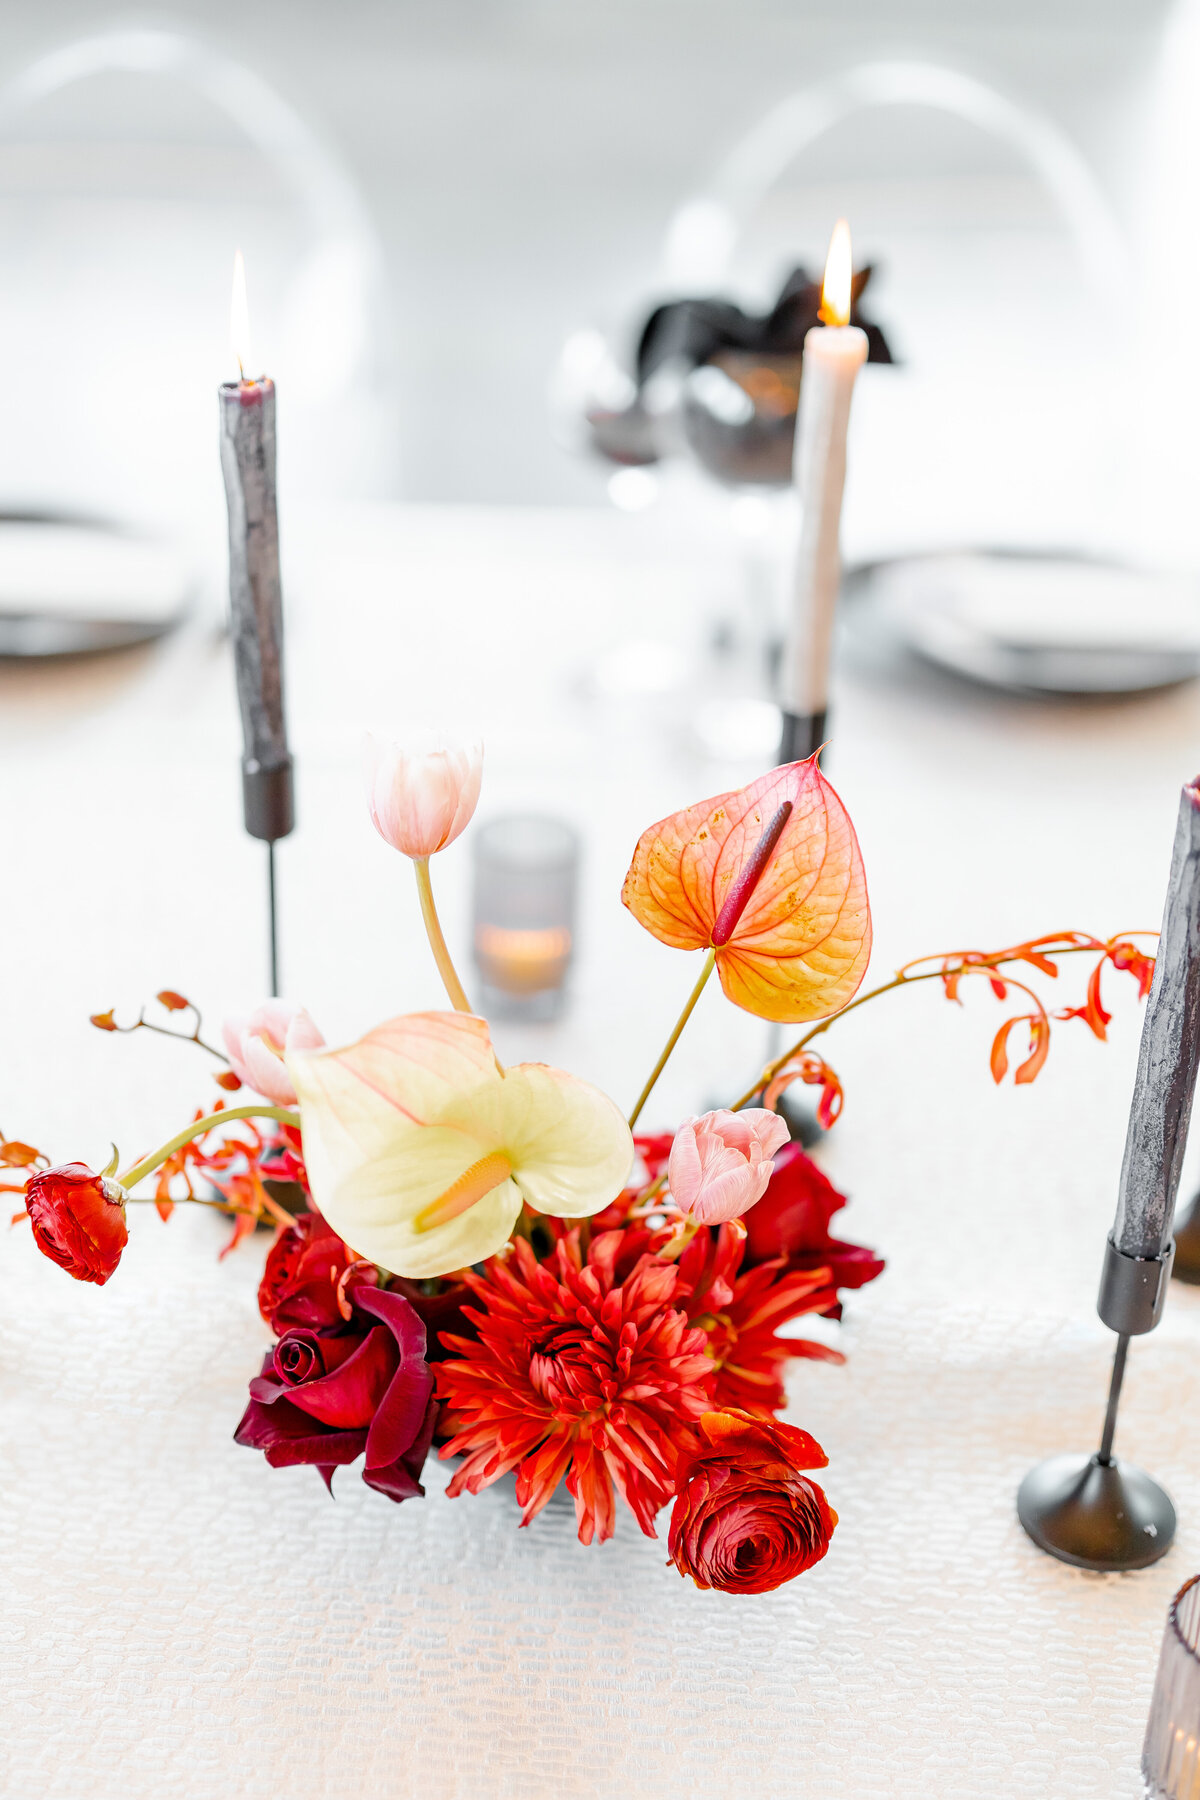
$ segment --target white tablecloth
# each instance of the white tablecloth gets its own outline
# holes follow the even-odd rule
[[[844,1368],[796,1364],[787,1415],[824,1443],[839,1527],[825,1562],[776,1594],[743,1600],[693,1590],[624,1516],[612,1544],[584,1551],[565,1501],[519,1532],[510,1490],[446,1502],[443,1469],[428,1466],[428,1499],[396,1507],[343,1473],[332,1501],[312,1470],[274,1472],[231,1438],[267,1336],[254,1304],[262,1244],[217,1264],[224,1227],[210,1215],[137,1216],[123,1268],[103,1291],[72,1283],[37,1254],[22,1226],[0,1241],[0,1490],[3,1494],[3,1792],[35,1797],[530,1797],[848,1796],[1131,1800],[1167,1599],[1200,1564],[1200,1295],[1175,1286],[1163,1328],[1133,1349],[1117,1448],[1165,1481],[1181,1514],[1177,1547],[1150,1572],[1101,1579],[1040,1556],[1015,1520],[1015,1485],[1042,1454],[1096,1443],[1113,1341],[1094,1316],[1096,1278],[1112,1205],[1139,1027],[1130,982],[1113,977],[1111,1044],[1065,1025],[1034,1088],[996,1091],[986,1061],[999,1010],[983,990],[960,1013],[930,989],[881,1000],[827,1040],[850,1098],[822,1160],[852,1198],[843,1229],[888,1256],[888,1272],[847,1304]],[[510,1055],[538,1052],[632,1098],[694,975],[688,962],[640,933],[616,898],[633,841],[645,823],[725,782],[683,746],[672,704],[595,702],[582,679],[602,649],[631,635],[686,640],[705,611],[736,599],[734,566],[701,546],[680,556],[636,519],[411,509],[298,522],[289,536],[293,731],[300,767],[300,830],[280,849],[285,984],[334,1038],[438,997],[405,867],[364,823],[357,766],[360,730],[456,702],[489,738],[483,815],[527,804],[567,812],[588,843],[582,951],[570,1014],[550,1029],[500,1031]],[[92,1032],[85,1014],[174,985],[220,1014],[257,997],[263,978],[260,851],[238,831],[236,726],[226,646],[199,626],[158,649],[90,667],[0,672],[2,1128],[68,1160],[152,1143],[212,1089],[200,1053]],[[841,671],[829,768],[859,826],[876,910],[879,971],[912,954],[1077,926],[1100,932],[1158,923],[1179,784],[1200,763],[1200,696],[1194,688],[1118,705],[1062,706],[983,696],[919,675],[907,685],[864,662]],[[662,1124],[738,1089],[763,1056],[763,1031],[709,994],[647,1116]],[[467,845],[437,866],[451,939],[466,939]]]

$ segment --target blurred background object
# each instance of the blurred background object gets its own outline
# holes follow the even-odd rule
[[[111,26],[54,41],[48,12],[43,50],[24,62],[11,58],[0,83],[0,232],[5,274],[0,286],[0,334],[12,348],[6,384],[6,430],[0,434],[0,503],[9,511],[104,520],[164,536],[204,569],[220,563],[220,488],[214,456],[214,389],[235,371],[226,333],[224,297],[235,247],[247,251],[258,346],[287,388],[289,477],[298,498],[395,491],[396,422],[391,412],[378,235],[342,159],[262,75],[212,41],[171,29]],[[25,596],[30,609],[57,617],[44,580]],[[130,591],[131,625],[145,616],[135,581]]]
[[[176,458],[211,426],[210,385],[226,371],[225,300],[232,241],[246,248],[257,339],[293,415],[323,407],[324,478],[346,487],[434,500],[601,502],[608,472],[565,462],[546,433],[542,396],[557,346],[591,318],[620,335],[649,301],[697,270],[680,214],[734,151],[800,93],[841,92],[855,67],[898,59],[942,67],[941,80],[994,91],[993,108],[1045,120],[1094,172],[1105,201],[1127,225],[1140,214],[1143,153],[1166,0],[1016,0],[1001,11],[973,0],[852,0],[834,13],[814,0],[694,0],[685,17],[674,0],[591,0],[565,11],[540,0],[461,0],[453,9],[353,0],[335,14],[311,0],[262,0],[250,13],[226,0],[159,6],[150,29],[126,30],[92,0],[48,0],[36,10],[5,9],[0,44],[6,87],[0,218],[9,259],[4,321],[29,384],[65,359],[87,366],[91,393],[107,377],[127,410],[131,385],[175,381]],[[862,260],[884,260],[872,298],[877,316],[895,321],[898,353],[919,380],[933,339],[945,353],[936,380],[945,395],[964,363],[1019,362],[1025,339],[1061,316],[1087,335],[1090,417],[1112,416],[1117,375],[1082,303],[1088,284],[1060,206],[1014,142],[919,100],[844,108],[780,176],[744,247],[744,273],[759,303],[796,260],[818,265],[834,216],[851,216]],[[872,462],[887,467],[908,402],[878,378],[859,435],[883,435]],[[1008,424],[993,432],[993,453],[1025,489],[1037,479],[1010,465]],[[151,486],[179,490],[183,468],[169,459]],[[305,461],[298,418],[289,474],[298,481]],[[964,513],[981,469],[961,472]],[[381,312],[361,296],[381,274]],[[1077,392],[1079,353],[1062,375]],[[0,499],[16,473],[0,464]],[[68,456],[60,480],[81,485]],[[77,255],[64,279],[64,240]],[[370,392],[353,396],[355,366]]]

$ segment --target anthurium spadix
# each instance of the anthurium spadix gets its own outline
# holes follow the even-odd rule
[[[635,1158],[631,1133],[619,1110],[600,1090],[564,1072],[539,1064],[524,1064],[499,1072],[485,1020],[464,1013],[422,1013],[398,1018],[376,1028],[348,1048],[290,1052],[286,1059],[299,1099],[305,1163],[314,1203],[335,1231],[361,1256],[397,1275],[429,1278],[479,1262],[498,1251],[510,1236],[525,1200],[536,1212],[570,1218],[591,1216],[613,1201],[626,1183]]]
[[[745,788],[695,804],[650,827],[639,840],[622,892],[624,903],[644,927],[663,942],[682,949],[712,949],[721,984],[730,999],[753,1014],[771,1020],[797,1023],[824,1018],[851,1000],[866,972],[871,946],[871,922],[862,857],[852,823],[839,798],[812,758],[775,769]]]

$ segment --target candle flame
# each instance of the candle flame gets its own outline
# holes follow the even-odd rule
[[[848,324],[851,316],[853,263],[849,228],[846,219],[839,219],[833,230],[825,269],[819,317],[827,325],[841,327]]]
[[[232,350],[238,364],[240,378],[244,383],[247,379],[246,371],[250,364],[250,344],[244,260],[240,248],[235,251],[230,316],[230,341]]]

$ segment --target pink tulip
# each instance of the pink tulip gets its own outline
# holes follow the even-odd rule
[[[453,842],[468,824],[477,806],[481,780],[483,747],[479,741],[467,747],[433,748],[423,752],[410,750],[398,743],[383,744],[368,736],[368,793],[371,818],[379,834],[393,847],[413,859],[426,858]]]
[[[323,1036],[306,1012],[279,1000],[268,1000],[245,1019],[225,1020],[222,1030],[232,1069],[245,1085],[277,1105],[291,1106],[297,1103],[297,1093],[282,1058],[285,1051],[316,1048],[324,1044]]]
[[[773,1156],[789,1139],[788,1125],[775,1112],[753,1107],[736,1113],[721,1109],[684,1122],[675,1135],[668,1164],[668,1185],[675,1204],[697,1224],[712,1225],[740,1217],[762,1197],[770,1180]]]

